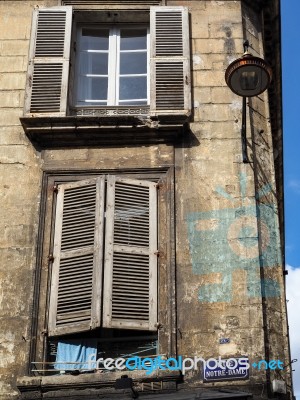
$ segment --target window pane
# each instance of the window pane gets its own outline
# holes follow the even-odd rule
[[[108,53],[95,53],[81,52],[80,57],[80,73],[83,74],[108,75]]]
[[[120,99],[119,104],[120,106],[124,106],[128,105],[132,106],[135,105],[139,106],[140,105],[147,105],[147,100],[138,100],[140,101],[134,100],[123,100],[121,101]]]
[[[82,28],[81,44],[80,49],[83,50],[108,50],[109,46],[109,31],[108,29],[86,28]]]
[[[147,98],[147,77],[121,77],[120,80],[120,93],[119,98],[120,100],[139,99],[143,99]]]
[[[138,53],[130,52],[128,53],[121,53],[120,56],[120,74],[146,74],[147,72],[147,54],[146,52]]]
[[[78,100],[80,103],[87,100],[107,100],[108,78],[90,77],[80,76],[78,87]],[[95,103],[90,103],[93,104]]]
[[[136,50],[147,49],[147,29],[121,29],[120,48],[122,50]]]

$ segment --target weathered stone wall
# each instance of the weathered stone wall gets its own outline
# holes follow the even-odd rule
[[[276,186],[275,188],[272,136],[269,120],[268,93],[247,102],[247,131],[248,151],[251,162],[247,165],[242,163],[241,139],[242,99],[232,93],[225,84],[224,73],[229,63],[243,54],[243,40],[248,39],[250,43],[250,51],[255,55],[264,57],[261,15],[235,1],[203,1],[199,2],[187,2],[191,12],[192,52],[193,58],[194,116],[190,134],[176,154],[177,253],[178,325],[178,353],[189,357],[196,355],[206,358],[220,356],[227,357],[247,354],[252,362],[267,358],[288,361],[285,321],[284,287],[279,235]],[[250,369],[250,385],[266,381],[265,373]],[[197,384],[201,383],[201,372],[191,373]],[[220,338],[230,338],[230,344],[219,344]],[[169,5],[183,4],[179,1],[168,1]],[[279,345],[279,337],[284,343],[283,347]],[[179,221],[185,221],[183,227]]]
[[[258,216],[258,233],[261,238],[260,247],[260,276],[266,290],[262,303],[265,350],[266,358],[288,360],[288,349],[285,292],[283,270],[283,261],[282,257],[279,224],[282,187],[276,190],[276,182],[281,178],[275,175],[275,160],[281,150],[276,147],[280,144],[277,139],[278,132],[273,138],[274,127],[271,123],[271,113],[268,92],[264,92],[259,96],[249,99],[249,134],[252,145],[252,154]],[[261,31],[261,18],[247,6],[243,6],[244,33],[252,46],[254,55],[265,57],[266,47],[263,42],[262,37],[266,35]],[[278,85],[278,73],[273,67],[273,85]],[[288,386],[290,384],[290,367],[288,366],[286,377]],[[265,251],[266,247],[271,244],[272,252]],[[275,375],[272,371],[268,378],[274,379]]]
[[[191,125],[191,131],[196,145],[192,146],[187,145],[177,152],[177,201],[181,206],[177,211],[177,219],[186,221],[184,235],[178,233],[178,254],[177,261],[178,301],[181,306],[178,315],[178,324],[181,334],[178,340],[179,353],[187,356],[196,355],[206,358],[222,356],[227,357],[247,354],[252,360],[264,353],[264,341],[262,329],[262,318],[261,295],[249,292],[252,280],[259,279],[258,250],[258,243],[254,241],[249,247],[246,242],[251,239],[239,236],[244,226],[249,222],[256,236],[255,187],[252,167],[242,163],[240,131],[242,100],[231,92],[226,85],[224,77],[225,70],[229,63],[241,55],[243,41],[242,14],[240,2],[213,2],[205,1],[199,10],[191,10],[193,52],[194,102],[194,121]],[[192,373],[197,383],[201,382],[201,373]],[[219,344],[221,338],[230,338],[230,344]],[[186,309],[193,309],[192,313],[185,313]],[[205,31],[206,39],[202,38]]]
[[[0,1],[0,88],[1,92],[0,103],[0,168],[1,190],[1,215],[0,220],[2,236],[1,247],[0,282],[0,307],[1,311],[0,324],[0,399],[16,398],[17,393],[16,388],[12,389],[10,383],[15,381],[16,376],[26,374],[27,366],[31,320],[31,310],[33,287],[33,273],[35,265],[36,238],[37,232],[41,173],[39,156],[25,136],[19,120],[22,114],[27,63],[28,46],[30,36],[32,8],[36,2],[30,1]]]
[[[242,6],[240,1],[182,1],[176,0],[168,1],[168,5],[184,5],[190,8],[192,58],[193,114],[189,129],[180,143],[164,145],[49,150],[39,154],[26,138],[19,121],[22,112],[32,9],[37,3],[41,6],[57,5],[57,1],[0,1],[0,88],[2,92],[0,102],[0,137],[1,221],[4,240],[1,245],[2,261],[0,268],[0,302],[1,306],[0,335],[0,400],[16,398],[15,378],[27,374],[33,293],[42,174],[44,170],[63,170],[68,171],[114,169],[154,168],[175,165],[177,331],[177,352],[181,356],[224,357],[247,355],[252,362],[268,357],[287,361],[287,342],[282,346],[285,327],[282,268],[280,255],[272,140],[269,122],[268,98],[266,94],[248,102],[248,139],[251,164],[242,164],[240,131],[242,114],[242,101],[225,85],[224,72],[229,63],[242,54],[243,39],[248,38],[256,54],[263,55],[262,36],[260,18],[250,9]],[[250,369],[250,384],[265,384],[266,374]],[[191,372],[186,376],[199,386],[202,382],[199,372]],[[261,285],[261,277],[265,282],[266,292],[263,300]],[[219,344],[221,338],[230,338],[230,344]],[[266,354],[265,341],[271,342]]]

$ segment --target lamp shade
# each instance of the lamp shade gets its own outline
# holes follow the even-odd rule
[[[225,80],[230,89],[239,96],[248,97],[257,96],[268,88],[272,78],[272,71],[270,66],[262,59],[251,55],[250,53],[246,52],[242,57],[232,62],[227,68],[225,74]]]

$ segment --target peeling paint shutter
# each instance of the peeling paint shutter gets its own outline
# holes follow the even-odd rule
[[[151,111],[153,115],[166,114],[182,114],[189,115],[191,108],[190,58],[189,39],[188,8],[184,7],[151,7],[150,11],[151,63],[150,85],[151,87]]]
[[[102,257],[103,239],[104,199],[105,182],[104,177],[60,185],[57,197],[55,224],[53,262],[49,311],[49,336],[85,331],[100,326],[101,306],[102,270],[103,261]]]
[[[104,283],[103,326],[114,328],[156,330],[157,316],[157,191],[155,183],[108,176],[107,189],[106,231],[105,246]]]
[[[29,54],[29,62],[26,86],[26,93],[24,113],[25,116],[42,115],[66,116],[68,83],[72,17],[72,7],[66,6],[67,7],[37,9],[33,11],[30,49]]]

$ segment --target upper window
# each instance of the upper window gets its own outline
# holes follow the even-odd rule
[[[72,6],[63,6],[54,8],[38,8],[34,10],[33,18],[25,103],[25,116],[65,116],[74,114],[83,115],[81,111],[87,108],[102,109],[112,107],[127,108],[145,110],[149,115],[188,116],[191,110],[188,9],[184,7],[150,7],[150,27],[132,22],[132,14],[126,21],[126,12],[121,10],[118,14],[119,21],[109,24],[112,18],[107,11],[98,11],[92,14],[77,11],[74,20]],[[119,115],[118,111],[112,115]]]
[[[105,28],[93,26],[83,26],[78,29],[76,58],[76,106],[84,106],[89,105],[93,106],[136,105],[148,105],[148,41],[149,33],[147,27],[109,27]]]

